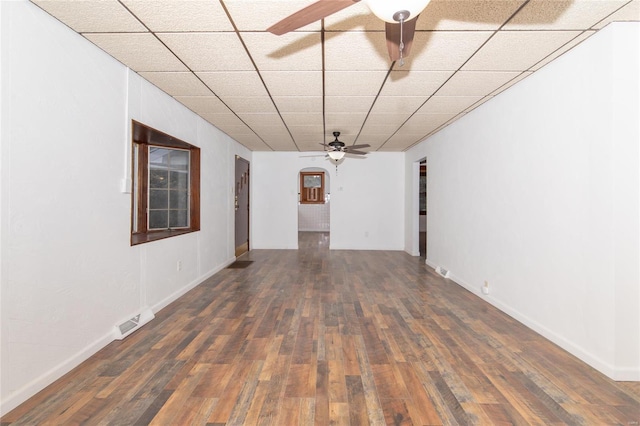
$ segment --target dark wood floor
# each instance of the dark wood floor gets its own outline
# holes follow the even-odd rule
[[[253,262],[246,267],[223,270],[159,313],[153,321],[123,341],[110,344],[86,362],[3,418],[1,424],[100,424],[121,425],[144,424],[173,425],[205,424],[332,425],[536,424],[637,425],[640,420],[640,383],[615,383],[472,294],[433,273],[423,262],[402,252],[372,251],[329,251],[327,234],[304,234],[298,251],[255,250],[242,257]]]

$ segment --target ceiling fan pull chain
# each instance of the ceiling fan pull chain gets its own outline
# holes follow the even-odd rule
[[[403,53],[404,46],[403,39],[403,34],[404,18],[401,18],[400,23],[400,39],[399,48],[400,60],[400,64],[401,68],[404,64]]]
[[[403,10],[395,13],[393,18],[400,23],[400,38],[398,47],[399,47],[400,64],[401,68],[404,64],[403,51],[404,50],[403,33],[405,19],[410,16],[410,12],[406,11],[407,10]]]

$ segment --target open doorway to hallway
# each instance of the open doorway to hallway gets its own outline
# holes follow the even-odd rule
[[[250,213],[249,198],[249,175],[250,163],[246,159],[236,156],[235,161],[235,181],[234,198],[235,220],[235,256],[238,257],[249,251],[249,217]]]
[[[419,192],[419,235],[418,239],[419,243],[419,252],[420,256],[426,259],[427,253],[427,167],[426,158],[420,161],[420,168],[418,188]]]
[[[326,169],[319,168],[307,168],[300,170],[298,177],[299,198],[298,203],[298,248],[311,248],[315,247],[328,249],[330,240],[330,188],[329,175]]]

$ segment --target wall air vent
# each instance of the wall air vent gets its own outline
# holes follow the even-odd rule
[[[445,278],[449,278],[449,271],[446,269],[440,266],[439,265],[436,269],[436,272]]]
[[[143,326],[154,318],[154,315],[150,309],[146,308],[140,313],[116,325],[113,332],[114,336],[114,339],[121,340]]]

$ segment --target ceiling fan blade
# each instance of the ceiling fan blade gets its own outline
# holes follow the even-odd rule
[[[360,144],[356,145],[351,145],[347,147],[349,150],[350,152],[353,148],[354,149],[358,150],[357,149],[370,147],[370,145],[368,144]]]
[[[350,149],[345,153],[352,154],[361,155],[365,155],[369,153],[367,152],[356,150],[352,150]]]
[[[276,35],[281,35],[297,29],[324,18],[341,10],[360,0],[319,0],[285,18],[266,30]]]
[[[400,59],[400,52],[399,48],[400,38],[400,23],[389,23],[387,22],[385,26],[387,45],[389,56],[392,61],[396,61]],[[416,18],[404,22],[403,34],[403,42],[404,46],[403,51],[403,58],[408,58],[414,37],[416,22],[419,17],[419,14]]]

